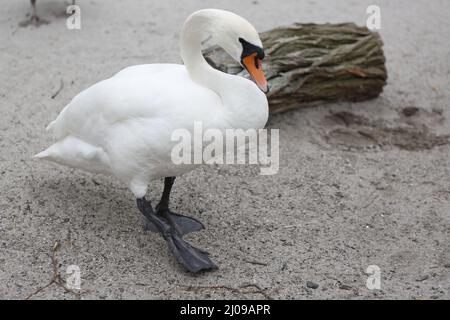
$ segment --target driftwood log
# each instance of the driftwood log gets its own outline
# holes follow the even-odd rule
[[[271,113],[281,112],[290,109],[319,103],[345,101],[362,101],[376,98],[382,91],[387,79],[387,71],[385,65],[385,58],[382,47],[383,43],[379,34],[351,23],[343,24],[297,24],[287,27],[276,28],[260,34],[267,57],[264,61],[263,66],[270,85],[270,91],[268,95]],[[232,59],[219,46],[205,50],[204,55],[208,62],[216,68],[231,74],[239,74],[248,77],[241,66]]]

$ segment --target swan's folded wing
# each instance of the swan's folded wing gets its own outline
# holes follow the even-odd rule
[[[189,76],[184,66],[168,64],[134,66],[123,70],[111,78],[97,83],[77,95],[61,112],[55,121],[50,124],[48,128],[54,135],[56,139],[61,139],[69,135],[75,136],[91,144],[101,146],[105,136],[117,123],[132,119],[150,118],[165,119],[172,121],[180,120],[188,114],[192,115],[196,113],[203,117],[205,106],[213,108],[221,105],[220,98],[212,91],[193,82]]]

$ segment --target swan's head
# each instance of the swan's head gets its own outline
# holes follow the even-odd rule
[[[242,65],[249,73],[253,80],[263,92],[267,93],[270,90],[262,68],[262,61],[265,56],[262,43],[258,33],[254,27],[245,19],[233,13],[227,11],[210,9],[214,16],[211,20],[211,33],[216,43],[222,47],[228,54]]]

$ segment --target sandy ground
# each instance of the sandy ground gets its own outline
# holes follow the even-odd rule
[[[1,298],[103,299],[120,298],[270,298],[281,299],[340,298],[363,299],[435,299],[450,298],[450,147],[448,143],[450,109],[450,41],[450,2],[444,0],[422,1],[377,1],[382,10],[382,30],[389,71],[389,83],[381,97],[373,101],[358,104],[344,103],[297,110],[271,117],[268,127],[280,129],[281,169],[276,176],[258,176],[258,168],[249,166],[203,167],[178,179],[173,196],[173,208],[201,219],[208,227],[202,233],[189,235],[189,240],[208,251],[220,266],[219,271],[195,276],[186,273],[177,265],[160,237],[143,230],[144,221],[129,191],[112,178],[97,176],[43,162],[32,161],[30,157],[52,142],[44,128],[79,91],[129,65],[156,62],[179,62],[179,30],[185,18],[194,10],[207,7],[230,9],[247,18],[261,31],[293,22],[354,22],[365,25],[366,7],[374,1],[244,1],[81,1],[83,30],[71,31],[65,28],[64,1],[38,0],[38,12],[51,23],[38,27],[17,27],[30,9],[28,1],[0,0],[0,26],[0,294]],[[76,295],[55,284],[39,290],[51,281],[53,272],[52,256],[59,273],[65,280],[67,265],[79,265],[82,279],[80,295]],[[371,264],[381,268],[381,290],[367,290],[365,270]],[[159,197],[163,183],[158,182],[151,186],[153,201]],[[320,285],[317,289],[307,288],[307,280]],[[370,130],[372,136],[360,135],[361,130]],[[63,90],[52,99],[63,81]]]

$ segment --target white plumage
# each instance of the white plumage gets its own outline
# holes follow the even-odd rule
[[[192,165],[176,165],[171,162],[170,154],[175,142],[171,141],[171,135],[174,130],[181,128],[192,130],[195,121],[202,121],[204,129],[213,128],[224,129],[229,128],[258,129],[264,127],[268,116],[268,106],[266,96],[252,81],[236,76],[225,74],[210,67],[201,56],[200,42],[205,35],[212,34],[217,44],[222,45],[235,59],[239,59],[243,48],[237,39],[242,38],[255,45],[262,46],[256,30],[245,20],[229,12],[211,9],[195,12],[186,22],[183,29],[181,48],[185,65],[167,64],[156,64],[132,66],[121,71],[111,78],[97,83],[75,96],[48,127],[58,141],[35,157],[97,173],[113,174],[128,186],[138,199],[144,196],[150,181],[164,177],[177,176],[196,167]]]
[[[217,268],[205,251],[195,248],[183,239],[183,235],[203,229],[204,225],[196,219],[172,212],[169,208],[170,193],[176,176],[193,169],[195,165],[176,165],[171,159],[171,151],[177,142],[172,140],[172,133],[178,129],[193,131],[196,122],[201,122],[203,129],[259,129],[265,126],[268,115],[268,102],[264,94],[268,89],[261,62],[264,57],[261,41],[256,31],[247,21],[232,13],[220,10],[206,9],[194,13],[186,21],[182,31],[181,52],[185,65],[164,64],[139,65],[124,69],[110,79],[99,82],[77,95],[48,127],[58,141],[35,157],[93,172],[112,174],[126,184],[135,195],[138,208],[148,220],[150,230],[161,233],[179,263],[192,273]],[[241,77],[229,75],[214,69],[208,65],[201,53],[201,40],[208,34],[234,58],[244,65],[257,84]],[[159,204],[155,208],[144,198],[150,181],[165,177],[164,190]]]

